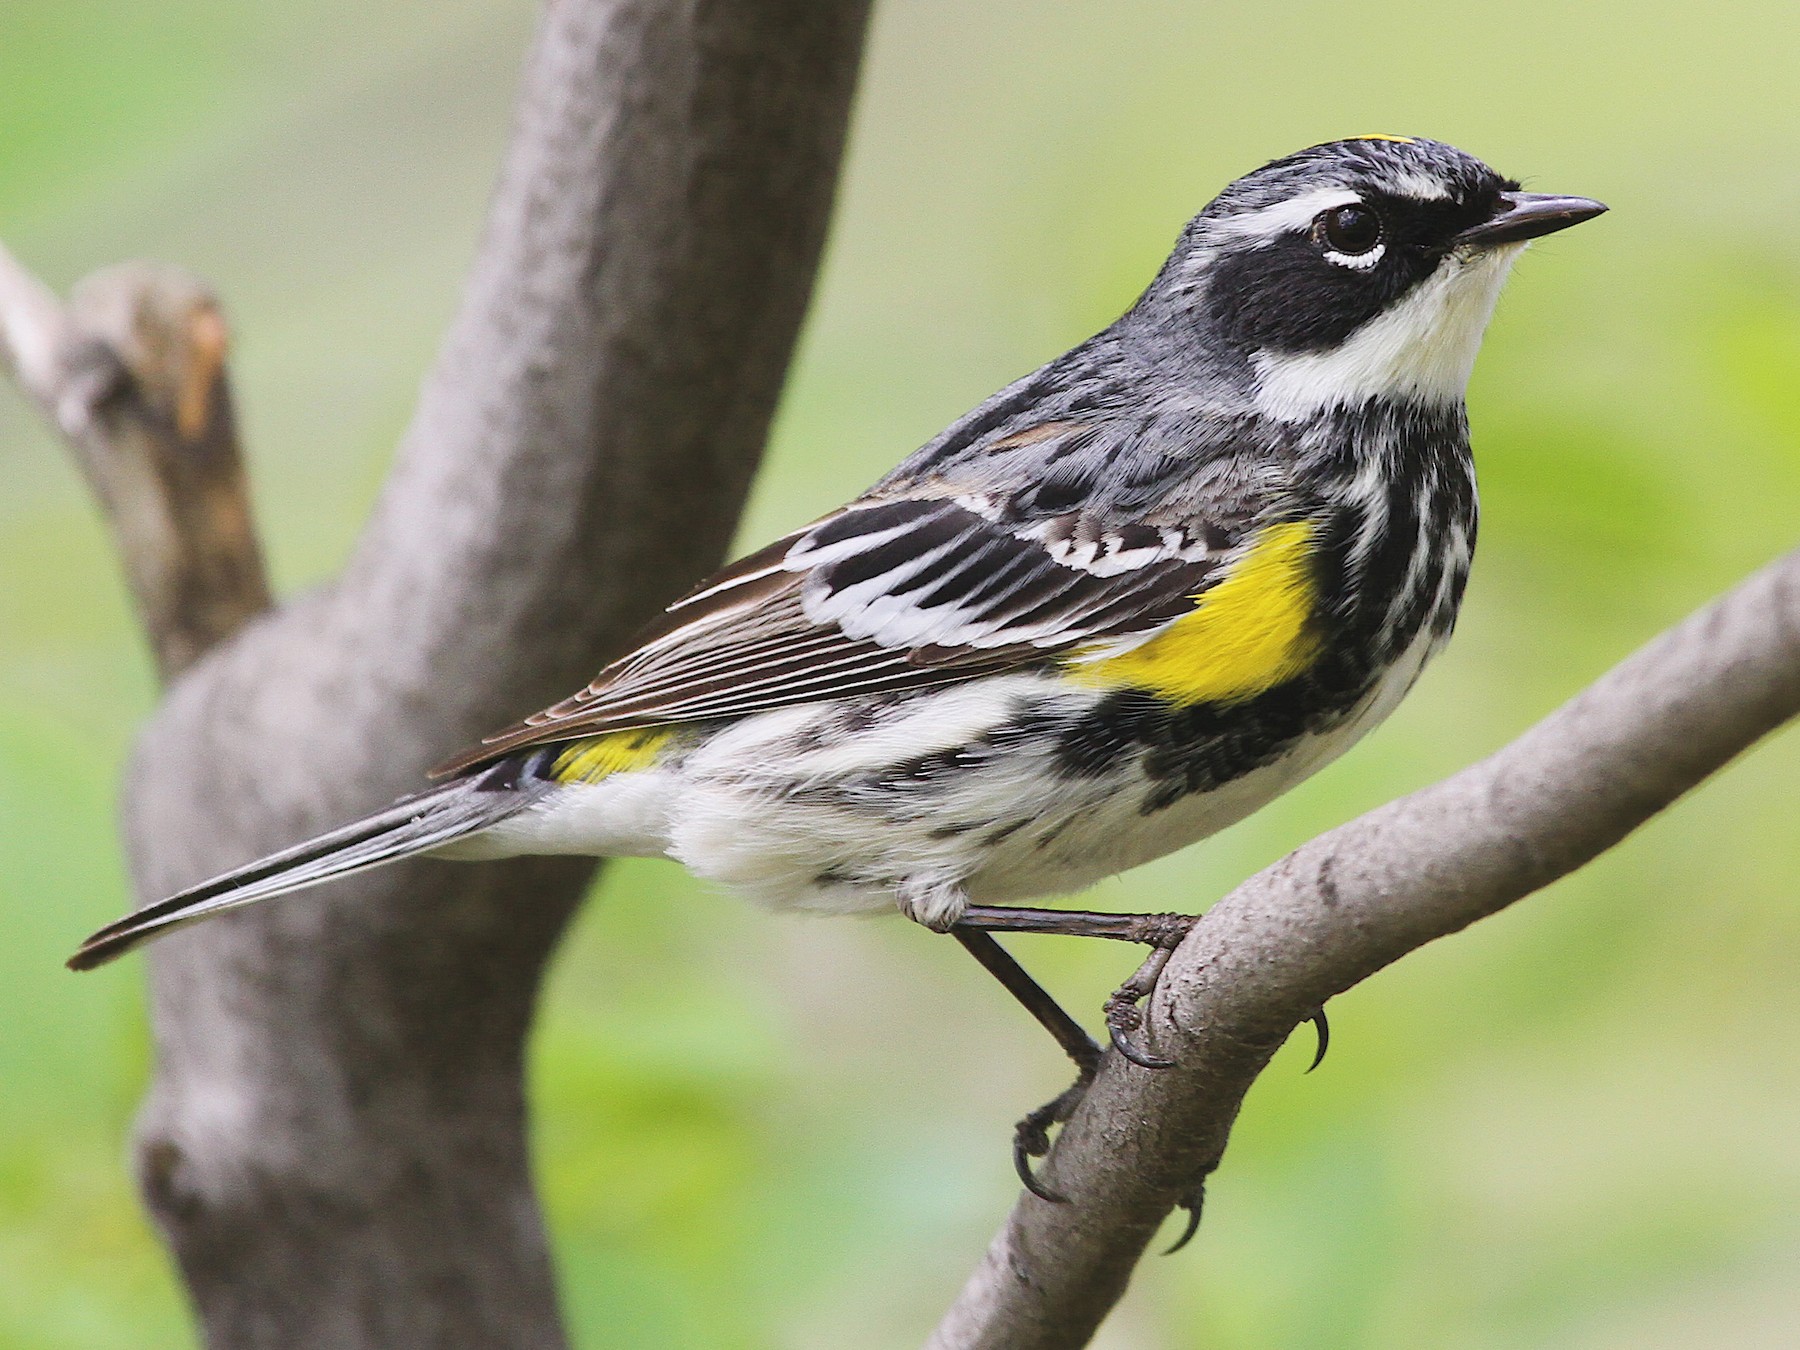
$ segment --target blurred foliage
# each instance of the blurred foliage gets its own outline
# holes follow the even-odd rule
[[[1131,301],[1185,218],[1231,176],[1304,143],[1380,129],[1455,141],[1540,188],[1597,194],[1615,213],[1532,251],[1504,302],[1471,391],[1486,515],[1460,638],[1390,725],[1340,765],[1220,839],[1098,889],[1092,903],[1120,909],[1200,905],[1309,835],[1490,751],[1661,627],[1788,546],[1800,514],[1800,32],[1790,6],[1759,0],[1719,12],[1663,1],[1260,5],[889,0],[879,14],[827,271],[743,539],[747,545],[836,504],[988,391],[1081,338]],[[1776,741],[1555,892],[1417,955],[1335,1003],[1332,1060],[1303,1079],[1305,1046],[1287,1049],[1249,1101],[1194,1249],[1146,1266],[1098,1344],[1141,1348],[1789,1346],[1800,1340],[1799,910],[1793,812],[1800,744]],[[533,1055],[537,1146],[572,1319],[583,1347],[830,1347],[916,1344],[1010,1202],[1009,1124],[1065,1080],[1055,1050],[954,947],[902,922],[814,922],[752,913],[662,864],[614,866],[557,965]],[[178,260],[215,280],[236,323],[235,371],[274,570],[288,592],[331,573],[375,492],[470,255],[532,13],[523,1],[7,0],[0,7],[0,236],[58,284],[131,254]],[[13,396],[0,399],[0,1218],[0,1346],[54,1350],[187,1344],[186,1313],[120,1165],[147,1058],[139,963],[77,981],[59,963],[81,933],[126,906],[110,794],[152,689],[103,538],[64,458]],[[1045,940],[1014,946],[1073,1006],[1091,1009],[1129,963],[1120,951]]]

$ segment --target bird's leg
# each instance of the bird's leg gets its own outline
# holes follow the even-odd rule
[[[1200,919],[1197,915],[1169,913],[1155,914],[1131,914],[1025,907],[968,905],[962,910],[955,926],[991,932],[1016,932],[1102,938],[1173,949]]]
[[[1105,1015],[1112,1044],[1128,1061],[1148,1069],[1170,1068],[1174,1062],[1151,1054],[1136,1043],[1132,1036],[1143,1026],[1142,1003],[1153,991],[1173,951],[1198,920],[1198,916],[1178,914],[1118,914],[1084,911],[983,906],[968,906],[952,931],[1008,931],[1091,937],[1134,942],[1150,946],[1152,951],[1135,973],[1104,1002]]]
[[[1143,1026],[1141,1003],[1152,994],[1174,951],[1200,917],[1173,913],[1133,914],[968,905],[948,931],[1047,1029],[1077,1066],[1077,1080],[1059,1096],[1028,1114],[1015,1127],[1013,1163],[1025,1187],[1039,1198],[1058,1204],[1066,1199],[1043,1184],[1031,1170],[1031,1159],[1048,1153],[1050,1128],[1068,1120],[1090,1086],[1100,1061],[1101,1048],[992,937],[991,932],[1017,932],[1105,938],[1148,945],[1153,949],[1138,968],[1105,1002],[1104,1011],[1111,1042],[1123,1057],[1146,1069],[1172,1068],[1174,1062],[1151,1054],[1134,1043],[1131,1035]],[[1189,1211],[1189,1222],[1181,1238],[1168,1250],[1171,1254],[1186,1245],[1197,1229],[1204,1192],[1204,1177],[1180,1206]],[[1322,1006],[1310,1018],[1318,1034],[1318,1048],[1308,1073],[1322,1062],[1329,1040],[1329,1026]]]
[[[1065,1199],[1044,1185],[1031,1170],[1031,1159],[1048,1153],[1050,1128],[1066,1120],[1087,1090],[1100,1061],[1101,1048],[1010,955],[984,930],[959,926],[951,930],[955,937],[1021,1004],[1053,1036],[1077,1067],[1077,1080],[1059,1096],[1028,1114],[1016,1124],[1013,1153],[1015,1168],[1024,1186],[1037,1197],[1056,1204]]]
[[[952,931],[1016,932],[1101,938],[1139,943],[1154,948],[1136,972],[1105,1001],[1104,1011],[1112,1043],[1124,1057],[1143,1068],[1172,1068],[1172,1061],[1154,1055],[1138,1046],[1131,1036],[1143,1026],[1141,1004],[1153,991],[1172,953],[1200,917],[1173,913],[1131,914],[1018,907],[967,906]],[[1322,1064],[1329,1042],[1329,1026],[1323,1006],[1307,1018],[1315,1028],[1318,1046],[1307,1073]]]

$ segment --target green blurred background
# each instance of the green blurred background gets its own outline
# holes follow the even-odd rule
[[[746,546],[835,505],[987,392],[1086,335],[1131,301],[1186,218],[1231,176],[1305,143],[1376,130],[1447,138],[1539,188],[1598,195],[1614,214],[1531,251],[1503,303],[1470,395],[1485,498],[1482,544],[1459,638],[1389,725],[1340,765],[1220,839],[1098,889],[1090,902],[1113,909],[1200,906],[1313,833],[1465,764],[1506,740],[1650,635],[1795,541],[1800,503],[1800,31],[1791,4],[1556,3],[1195,4],[1169,0],[890,0],[879,10],[824,279],[742,539]],[[1125,1347],[1770,1347],[1800,1344],[1800,864],[1794,836],[1800,741],[1764,748],[1585,873],[1339,998],[1330,1062],[1302,1078],[1308,1045],[1287,1048],[1249,1100],[1194,1249],[1146,1266],[1098,1344]],[[1014,1195],[1006,1153],[1011,1121],[1065,1082],[1055,1049],[954,946],[899,921],[811,921],[754,914],[655,863],[611,868],[556,967],[533,1055],[538,1154],[573,1327],[583,1347],[887,1347],[918,1342]],[[521,0],[0,0],[0,237],[60,287],[97,265],[137,254],[182,262],[216,281],[237,332],[234,370],[268,547],[284,593],[331,574],[372,499],[469,259],[533,11]],[[131,1112],[147,1071],[140,964],[77,980],[59,966],[76,938],[126,905],[111,806],[121,758],[154,693],[105,540],[71,468],[15,396],[0,392],[0,1335],[2,1347],[179,1347],[190,1338],[179,1292],[132,1198],[123,1164]],[[1014,946],[1071,1004],[1090,1011],[1133,959],[1121,951],[1043,938]]]

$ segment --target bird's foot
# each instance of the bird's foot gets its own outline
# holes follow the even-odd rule
[[[1104,1005],[1104,1013],[1112,1045],[1129,1061],[1145,1069],[1164,1069],[1174,1067],[1175,1061],[1152,1054],[1134,1039],[1145,1023],[1143,1004],[1153,993],[1176,947],[1198,920],[1191,915],[1146,915],[1137,917],[1143,920],[1144,935],[1133,939],[1151,944],[1152,950],[1132,976],[1109,996]]]
[[[1094,1068],[1086,1067],[1080,1071],[1076,1080],[1068,1089],[1021,1119],[1015,1127],[1013,1146],[1013,1159],[1016,1171],[1023,1185],[1031,1194],[1049,1203],[1067,1203],[1067,1198],[1049,1187],[1034,1171],[1032,1161],[1048,1154],[1050,1146],[1050,1130],[1068,1120],[1085,1095],[1094,1078]]]

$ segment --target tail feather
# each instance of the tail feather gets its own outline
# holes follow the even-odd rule
[[[115,959],[150,939],[215,914],[339,878],[434,849],[504,820],[535,800],[534,794],[516,789],[484,789],[466,778],[400,800],[390,807],[220,875],[132,913],[90,935],[66,964],[73,970],[87,970]]]

